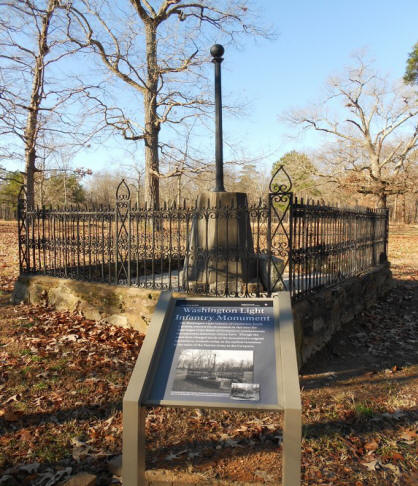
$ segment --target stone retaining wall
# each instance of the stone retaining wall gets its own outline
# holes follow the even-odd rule
[[[322,348],[331,338],[334,333],[352,320],[364,310],[377,301],[378,297],[389,291],[393,283],[389,264],[385,263],[374,267],[368,272],[358,277],[353,277],[345,280],[340,283],[306,296],[301,301],[294,303],[293,308],[299,365],[305,363],[309,357]]]
[[[155,290],[88,282],[40,275],[22,275],[16,282],[12,298],[14,303],[18,303],[22,301],[33,303],[46,303],[59,310],[80,311],[87,319],[98,320],[122,327],[133,328],[146,334],[148,325],[161,291]]]
[[[146,333],[151,316],[161,291],[96,283],[36,275],[25,275],[18,278],[13,294],[13,302],[47,303],[59,310],[79,311],[88,319],[100,320],[114,325],[133,328]],[[325,288],[306,297],[293,306],[296,340],[299,365],[303,364],[313,354],[324,346],[336,331],[356,317],[361,312],[376,301],[378,297],[391,289],[392,279],[389,264],[383,264],[375,267],[360,277],[353,277],[329,288]]]

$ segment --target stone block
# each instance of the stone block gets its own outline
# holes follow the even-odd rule
[[[27,302],[28,300],[28,292],[27,279],[24,277],[20,276],[18,280],[15,283],[11,299],[13,304],[17,304],[21,302]]]
[[[129,325],[127,316],[115,314],[103,319],[107,320],[106,321],[106,322],[112,325],[124,328],[129,328],[130,326]]]
[[[122,476],[122,455],[118,455],[118,456],[113,457],[109,462],[107,466],[108,470],[114,475],[120,477]]]
[[[146,332],[154,309],[161,291],[130,287],[116,286],[107,284],[79,281],[39,275],[26,275],[20,277],[16,283],[13,298],[14,304],[23,301],[34,303],[47,303],[59,310],[65,310],[81,312],[87,319],[98,320],[122,327],[133,328],[142,332]]]
[[[360,313],[377,300],[378,295],[384,294],[392,285],[391,274],[388,263],[374,268],[360,276],[349,278],[331,287],[320,290],[314,294],[298,301],[293,305],[293,310],[296,335],[300,327],[300,345],[297,340],[298,365],[303,364],[316,352],[323,348],[326,343],[330,340],[335,332],[351,321]]]
[[[247,197],[245,193],[231,192],[205,192],[200,194],[196,202],[200,214],[196,214],[192,222],[189,245],[190,250],[184,262],[184,278],[189,282],[203,283],[211,285],[216,281],[253,280],[255,273],[254,259],[250,257],[254,254],[251,227],[249,218]]]
[[[244,295],[248,292],[248,294],[255,294],[264,291],[264,288],[261,282],[246,282],[242,280],[234,280],[229,282],[221,281],[215,282],[209,285],[209,290],[213,295],[216,291],[219,295],[223,295],[227,293],[233,294]]]
[[[283,274],[285,268],[285,264],[284,260],[276,256],[272,256],[271,261],[270,284],[272,292],[280,291],[283,290],[283,284],[280,278]],[[261,279],[265,289],[269,289],[269,259],[268,255],[258,255],[258,262]]]
[[[324,318],[322,317],[320,317],[313,320],[313,333],[316,334],[323,329],[324,329],[325,325]]]
[[[59,486],[94,486],[96,483],[96,476],[92,474],[90,474],[86,472],[81,472],[71,477],[63,482],[59,483]]]

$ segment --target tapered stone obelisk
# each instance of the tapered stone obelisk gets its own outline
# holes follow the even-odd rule
[[[216,135],[216,175],[215,188],[210,192],[204,192],[199,195],[196,204],[196,214],[193,220],[189,244],[189,248],[184,267],[184,276],[186,287],[193,291],[240,294],[248,290],[248,285],[255,281],[256,266],[251,229],[248,211],[247,194],[239,192],[226,192],[224,187],[223,172],[222,111],[221,86],[221,76],[220,65],[223,60],[224,48],[216,43],[210,50],[215,66],[215,93]]]

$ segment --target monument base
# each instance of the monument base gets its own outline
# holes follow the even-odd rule
[[[254,254],[253,241],[248,210],[247,194],[236,192],[205,192],[199,195],[196,205],[197,210],[193,220],[189,244],[189,249],[184,266],[184,283],[189,289],[198,293],[199,289],[216,293],[223,293],[227,292],[237,294],[245,292],[249,284],[257,285],[256,255]]]

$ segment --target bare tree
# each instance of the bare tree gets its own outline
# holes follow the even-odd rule
[[[169,193],[179,206],[182,200],[184,180],[189,180],[194,177],[199,177],[206,173],[213,168],[213,162],[208,162],[203,156],[200,151],[192,147],[191,139],[195,123],[188,125],[185,122],[184,127],[183,137],[179,136],[179,140],[176,145],[162,151],[162,164],[167,168],[163,175],[163,179],[174,179],[176,188],[170,188]]]
[[[146,0],[128,0],[119,2],[87,0],[73,0],[70,14],[73,22],[69,31],[69,38],[82,47],[88,47],[97,54],[104,65],[120,82],[121,89],[132,88],[132,101],[139,95],[142,99],[142,110],[122,109],[117,103],[113,104],[89,92],[90,97],[96,100],[102,108],[106,123],[121,133],[126,140],[143,141],[145,148],[145,199],[149,205],[159,205],[160,151],[162,144],[160,130],[164,124],[181,125],[187,119],[206,113],[211,101],[204,88],[206,81],[203,66],[207,64],[209,48],[214,37],[233,39],[241,33],[261,34],[259,30],[243,20],[250,16],[246,0],[232,0],[187,2],[182,0],[162,0],[153,2]],[[143,117],[138,118],[138,110]]]
[[[117,187],[123,178],[126,179],[126,174],[119,171],[115,172],[101,171],[95,173],[85,181],[86,191],[86,198],[88,204],[108,206],[114,206]]]
[[[132,189],[135,194],[135,199],[137,207],[141,207],[143,187],[144,172],[144,168],[142,164],[138,163],[128,164],[124,165],[127,171],[127,175],[123,177],[125,180]]]
[[[86,88],[82,85],[71,85],[68,74],[63,84],[61,69],[69,66],[63,63],[68,56],[76,53],[79,49],[67,41],[65,23],[67,18],[62,10],[65,6],[67,0],[14,0],[0,2],[0,16],[2,20],[2,27],[0,37],[0,132],[3,136],[2,141],[7,148],[1,147],[2,158],[12,158],[18,161],[21,157],[21,146],[24,150],[25,170],[25,182],[27,189],[27,205],[33,207],[35,199],[35,175],[38,170],[36,163],[38,159],[45,159],[50,155],[68,145],[83,145],[90,136],[85,136],[80,129],[81,118],[74,119],[77,96]],[[64,110],[70,103],[71,109]],[[75,125],[79,127],[78,132],[74,129]],[[84,117],[87,111],[84,105]]]
[[[30,95],[27,100],[6,88],[4,88],[2,99],[6,99],[9,110],[11,103],[27,112],[26,123],[23,133],[19,133],[19,124],[18,115],[14,109],[8,112],[8,126],[10,130],[17,131],[18,136],[23,139],[25,147],[25,180],[27,187],[27,200],[28,206],[34,206],[34,182],[37,141],[39,130],[39,117],[43,94],[44,86],[46,59],[50,47],[48,36],[50,29],[51,19],[57,6],[57,0],[48,0],[45,10],[34,2],[18,1],[12,2],[2,2],[0,6],[4,12],[7,7],[10,19],[9,28],[5,32],[5,37],[2,43],[2,48],[7,48],[1,56],[2,60],[6,59],[12,61],[4,70],[18,66],[23,72],[32,71],[32,83]],[[12,28],[12,20],[17,17],[21,20],[21,27],[26,27],[33,22],[36,38],[32,39],[32,46],[28,46],[17,31]]]
[[[357,57],[356,66],[348,69],[344,77],[335,77],[330,79],[328,97],[316,107],[303,110],[294,110],[285,116],[293,124],[318,131],[329,137],[332,142],[328,146],[328,153],[323,152],[323,160],[329,171],[324,175],[331,176],[338,185],[351,183],[355,191],[364,194],[374,194],[380,207],[386,207],[388,195],[399,193],[399,183],[410,155],[417,146],[418,134],[417,122],[418,104],[416,94],[413,90],[403,86],[393,88],[373,70],[370,64]]]

